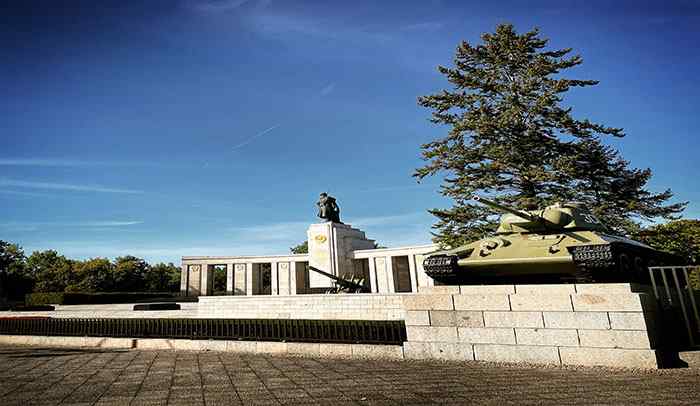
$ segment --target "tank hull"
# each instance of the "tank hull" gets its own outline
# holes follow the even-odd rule
[[[435,253],[424,260],[424,268],[428,276],[441,283],[449,284],[568,282],[645,282],[648,277],[647,267],[651,265],[677,264],[676,258],[633,240],[592,231],[571,231],[557,234],[523,233],[500,235],[477,241],[455,249]]]

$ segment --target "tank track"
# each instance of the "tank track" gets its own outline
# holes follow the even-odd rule
[[[576,283],[609,282],[624,282],[649,283],[649,276],[647,267],[651,265],[661,265],[678,263],[676,258],[658,251],[626,243],[602,244],[574,246],[568,248],[575,266],[574,279]]]

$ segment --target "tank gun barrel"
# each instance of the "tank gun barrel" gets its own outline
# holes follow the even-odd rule
[[[540,217],[532,215],[528,213],[506,206],[500,204],[491,200],[482,197],[477,195],[473,195],[473,200],[502,211],[513,214],[521,218],[525,219],[529,221],[534,222],[543,221]]]

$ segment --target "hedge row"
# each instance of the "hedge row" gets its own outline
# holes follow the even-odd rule
[[[176,297],[177,293],[165,292],[114,292],[80,293],[47,292],[41,293],[30,293],[25,296],[25,304],[28,306],[34,306],[56,304],[68,305],[83,304],[101,304],[124,303],[130,303],[142,301],[149,301],[157,299],[166,299]]]

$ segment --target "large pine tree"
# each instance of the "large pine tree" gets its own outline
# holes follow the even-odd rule
[[[685,204],[666,204],[673,194],[669,191],[655,195],[645,189],[652,171],[631,168],[617,151],[601,142],[600,136],[624,137],[622,128],[609,127],[573,117],[571,108],[563,106],[563,94],[572,88],[594,86],[598,81],[563,78],[562,71],[583,63],[580,55],[569,56],[571,49],[546,50],[547,39],[541,38],[537,29],[519,35],[509,23],[497,26],[495,33],[482,34],[482,44],[474,45],[462,41],[457,49],[453,67],[439,67],[439,72],[446,76],[452,87],[437,94],[420,97],[419,104],[432,110],[432,121],[448,130],[446,136],[422,146],[422,155],[427,165],[417,169],[414,175],[419,181],[428,176],[446,174],[440,192],[454,201],[452,208],[429,210],[439,219],[433,227],[436,242],[453,246],[474,240],[495,229],[495,219],[493,210],[470,201],[475,193],[484,194],[502,203],[521,209],[550,204],[557,201],[576,200],[585,202],[612,227],[621,232],[634,230],[641,218],[673,218],[684,209]]]

